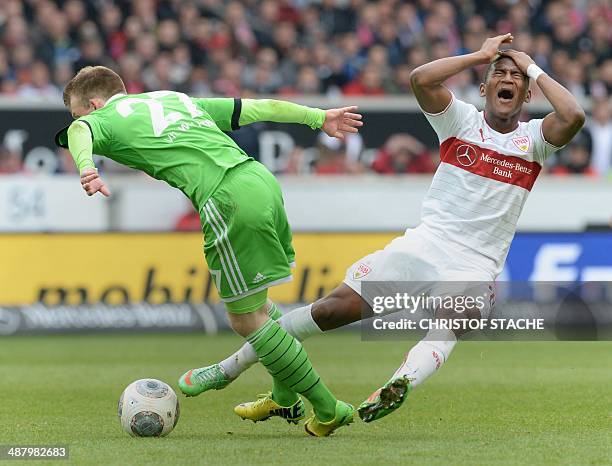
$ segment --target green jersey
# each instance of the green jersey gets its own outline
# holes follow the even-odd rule
[[[106,156],[122,164],[145,172],[156,179],[162,180],[185,193],[197,208],[201,208],[221,181],[227,169],[236,166],[249,158],[224,131],[236,129],[240,110],[237,99],[196,99],[181,93],[169,91],[157,91],[143,94],[114,96],[101,108],[78,120],[86,122],[91,131],[94,153]]]
[[[224,132],[258,121],[305,124],[314,129],[322,127],[326,118],[326,112],[287,102],[265,99],[196,99],[177,92],[160,91],[143,94],[111,96],[102,107],[82,117],[57,133],[55,140],[58,145],[69,149],[82,175],[95,167],[91,153],[104,155],[120,163],[143,171],[183,191],[191,200],[200,213],[205,239],[204,249],[208,264],[221,298],[228,302],[235,302],[231,312],[250,312],[251,306],[243,307],[242,298],[256,294],[269,287],[289,280],[295,255],[291,242],[291,233],[284,208],[280,187],[272,174],[262,165],[253,161]]]
[[[313,129],[321,128],[325,119],[325,111],[282,101],[222,98],[192,98],[182,93],[170,91],[156,91],[142,94],[118,94],[108,99],[104,106],[83,117],[57,133],[55,140],[59,146],[69,148],[79,170],[94,167],[91,152],[106,156],[120,163],[145,172],[154,178],[162,180],[184,192],[199,210],[221,182],[227,170],[250,159],[224,131],[237,130],[240,126],[259,121],[268,121],[305,124]]]

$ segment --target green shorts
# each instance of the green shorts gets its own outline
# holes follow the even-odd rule
[[[274,176],[261,163],[250,160],[229,170],[218,187],[200,211],[205,241],[204,250],[206,259],[210,272],[214,278],[219,295],[224,302],[232,302],[254,294],[269,287],[292,280],[291,269],[294,265],[295,253],[292,244],[292,235],[287,219],[280,187]]]

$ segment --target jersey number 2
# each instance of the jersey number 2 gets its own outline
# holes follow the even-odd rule
[[[133,98],[122,99],[116,106],[117,111],[122,117],[126,118],[130,116],[135,110],[131,107],[135,104],[143,104],[148,107],[152,125],[153,132],[156,137],[160,136],[168,126],[184,118],[185,115],[175,111],[166,115],[161,99],[167,96],[176,96],[190,114],[193,119],[203,115],[203,112],[199,110],[196,106],[186,94],[170,91],[157,91],[148,93],[151,99]]]

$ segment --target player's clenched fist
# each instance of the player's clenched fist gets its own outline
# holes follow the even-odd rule
[[[81,184],[86,193],[90,196],[94,195],[96,192],[100,192],[102,194],[107,197],[110,196],[110,191],[98,174],[97,170],[93,169],[84,169],[81,174]]]
[[[491,38],[486,39],[481,47],[480,52],[485,62],[488,63],[492,62],[497,56],[499,52],[499,49],[502,44],[509,44],[513,42],[513,37],[511,33],[506,33],[508,34],[501,35]]]

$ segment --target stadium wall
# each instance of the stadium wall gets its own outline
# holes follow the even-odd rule
[[[178,191],[170,188],[164,183],[140,176],[113,176],[107,177],[113,196],[108,200],[99,195],[89,198],[83,193],[77,175],[56,175],[0,176],[0,232],[39,231],[165,231],[174,230],[179,218],[192,210],[189,201]],[[298,232],[371,231],[399,231],[418,224],[422,201],[429,187],[431,178],[427,175],[416,176],[280,177],[289,219],[293,229]],[[537,182],[528,200],[518,224],[519,231],[556,231],[579,232],[593,226],[607,226],[612,218],[612,183],[605,180],[594,180],[587,177],[542,177]]]
[[[0,305],[18,305],[40,303],[50,306],[61,305],[87,305],[97,303],[116,305],[144,302],[152,305],[185,303],[218,302],[218,297],[205,263],[202,250],[203,240],[199,233],[106,233],[102,234],[0,234],[0,256],[4,265],[0,269]],[[530,281],[612,281],[612,232],[592,232],[588,233],[545,233],[517,234],[510,251],[506,267],[499,280]],[[401,232],[387,233],[297,233],[293,239],[298,259],[292,282],[273,288],[272,297],[280,303],[310,302],[324,296],[342,281],[347,267],[360,258],[384,246]]]
[[[202,331],[213,333],[228,326],[222,305],[219,301],[202,255],[202,239],[199,233],[107,233],[101,234],[0,234],[0,284],[0,336],[24,333],[103,331]],[[518,281],[591,281],[612,282],[612,233],[546,233],[518,234],[511,248],[506,267],[498,279]],[[313,301],[327,293],[343,280],[346,268],[361,257],[382,247],[399,233],[331,233],[309,234],[295,234],[297,261],[293,282],[271,289],[271,297],[281,304],[292,307],[297,303]]]

